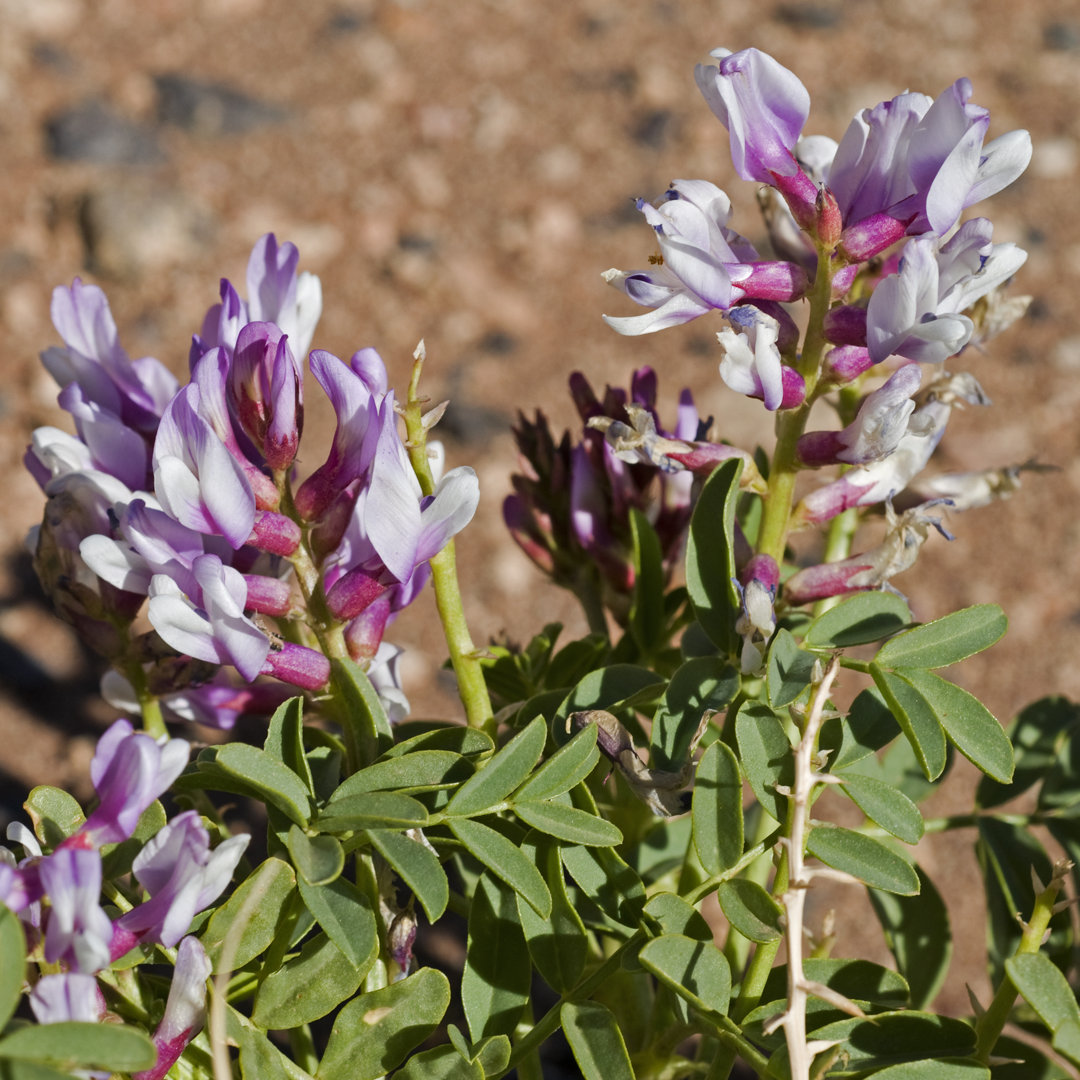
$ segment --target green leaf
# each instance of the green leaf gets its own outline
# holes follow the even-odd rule
[[[659,978],[666,986],[705,1014],[726,1015],[730,997],[731,983],[730,970],[724,955],[709,941],[700,941],[681,935],[664,935],[646,943],[639,953],[640,963]]]
[[[239,1057],[242,1080],[289,1080],[289,1074],[285,1067],[282,1054],[266,1035],[249,1026],[241,1027],[239,1041]]]
[[[907,604],[900,596],[884,591],[868,591],[855,594],[812,621],[804,637],[804,646],[819,648],[844,648],[877,641],[896,633],[909,624],[912,618]]]
[[[933,708],[907,678],[871,663],[871,674],[877,687],[911,745],[928,780],[935,780],[943,773],[947,760],[945,735]]]
[[[739,459],[730,459],[717,467],[705,482],[692,515],[687,542],[686,563],[686,580],[688,592],[696,619],[722,655],[731,656],[739,643],[734,628],[740,605],[735,579],[733,534],[742,463]]]
[[[480,822],[465,818],[450,818],[447,822],[454,834],[472,855],[495,875],[524,897],[542,917],[547,917],[551,910],[551,896],[540,873],[519,847],[501,833]]]
[[[591,671],[603,667],[610,650],[610,644],[605,634],[593,633],[581,639],[570,642],[557,652],[552,658],[544,679],[544,685],[551,688],[564,688],[573,686]]]
[[[918,807],[901,791],[882,780],[854,772],[844,772],[840,791],[854,802],[868,819],[899,839],[909,844],[916,844],[924,832],[924,822]]]
[[[603,1004],[594,1001],[566,1002],[560,1010],[560,1022],[584,1080],[634,1080],[634,1074],[624,1040],[615,1017]]]
[[[255,997],[252,1020],[258,1026],[265,1029],[291,1029],[316,1020],[325,1015],[356,992],[366,973],[360,970],[343,954],[326,933],[320,933],[303,944],[299,956],[286,962],[263,980]]]
[[[368,836],[373,846],[386,860],[414,894],[432,923],[439,919],[447,906],[449,895],[449,888],[446,874],[437,855],[422,842],[401,833],[381,830],[369,830]]]
[[[623,839],[622,832],[612,823],[603,818],[558,802],[535,802],[521,803],[515,801],[512,807],[514,813],[526,824],[544,834],[574,844],[607,846],[619,844]]]
[[[762,886],[748,879],[734,878],[720,883],[717,892],[718,903],[731,926],[749,940],[761,943],[768,943],[779,940],[782,935],[780,920],[784,910]]]
[[[134,859],[145,846],[148,840],[155,836],[167,823],[167,817],[164,809],[159,801],[154,801],[142,814],[131,837],[117,844],[105,845],[102,849],[102,878],[106,881],[115,880],[130,872]]]
[[[789,705],[807,689],[812,681],[815,666],[819,661],[819,656],[801,649],[792,634],[782,627],[776,631],[769,649],[766,678],[766,695],[769,705],[776,709]]]
[[[891,848],[875,838],[830,824],[816,823],[810,833],[807,845],[808,851],[827,865],[851,875],[872,887],[903,895],[916,895],[919,888],[919,879],[911,865]]]
[[[558,993],[565,993],[576,985],[581,976],[588,957],[589,941],[583,922],[568,898],[558,847],[552,843],[527,840],[524,849],[532,854],[535,864],[543,873],[552,897],[552,909],[549,918],[542,918],[518,895],[518,916],[533,963],[544,980]]]
[[[0,1080],[72,1080],[72,1074],[66,1070],[62,1072],[51,1067],[34,1062],[11,1059],[0,1058]]]
[[[698,765],[695,775],[692,804],[693,842],[701,864],[708,874],[715,875],[733,866],[742,857],[743,845],[742,778],[735,755],[728,746],[718,740],[707,748]]]
[[[1003,636],[1007,627],[1007,619],[1001,608],[994,604],[982,604],[957,611],[929,623],[914,627],[899,634],[884,645],[875,656],[875,664],[885,668],[939,668],[946,667],[988,648]]]
[[[677,770],[688,760],[691,741],[705,712],[723,709],[733,700],[740,687],[740,676],[731,664],[715,655],[686,660],[675,672],[654,717],[651,738],[651,754],[653,766],[658,769]]]
[[[538,717],[503,747],[473,776],[462,785],[446,807],[447,814],[464,816],[483,812],[502,803],[510,793],[521,784],[532,771],[542,754],[547,736],[547,725],[542,717]]]
[[[85,823],[85,816],[79,803],[68,793],[58,788],[42,785],[31,790],[24,806],[31,820],[35,835],[47,852],[59,845],[63,840],[72,835]]]
[[[646,898],[644,886],[639,876],[612,848],[575,845],[563,845],[559,851],[564,867],[585,895],[611,919],[625,927],[637,930]]]
[[[589,775],[599,759],[599,750],[595,747],[599,728],[594,724],[587,724],[548,759],[514,793],[514,802],[534,802],[554,797],[570,790]]]
[[[684,815],[677,818],[653,818],[649,821],[647,830],[637,844],[624,846],[623,854],[627,862],[637,873],[643,882],[650,886],[672,871],[682,867],[692,840],[692,815]]]
[[[308,836],[303,830],[294,824],[290,829],[287,840],[287,846],[294,865],[303,880],[314,886],[328,884],[339,877],[344,867],[345,856],[341,844],[335,837],[323,835]]]
[[[585,676],[564,699],[557,709],[553,725],[555,731],[565,730],[566,720],[571,714],[578,711],[600,709],[616,712],[621,709],[643,704],[655,699],[665,682],[658,675],[647,668],[625,663],[617,663],[594,671]]]
[[[505,1071],[509,1062],[511,1051],[511,1045],[509,1039],[501,1034],[481,1041],[473,1047],[474,1055],[472,1060],[480,1065],[485,1076],[499,1075]]]
[[[839,716],[826,719],[822,729],[820,747],[822,751],[828,751],[828,766],[831,771],[836,772],[864,759],[891,742],[902,731],[877,688],[869,688],[860,692],[852,703],[847,716]]]
[[[302,877],[297,881],[301,896],[306,906],[330,939],[362,976],[368,973],[379,953],[379,939],[375,916],[369,900],[353,883],[341,876],[327,884],[308,884]]]
[[[1005,961],[1005,970],[1017,990],[1052,1033],[1057,1033],[1062,1026],[1068,1023],[1080,1026],[1080,1013],[1074,993],[1061,971],[1042,953],[1013,956]]]
[[[873,1074],[875,1080],[990,1080],[992,1071],[986,1066],[974,1060],[947,1060],[939,1058],[933,1060],[915,1061],[890,1066]]]
[[[1011,742],[992,713],[969,692],[929,671],[904,670],[903,676],[922,696],[930,705],[949,739],[964,756],[983,772],[1002,783],[1008,783],[1012,778],[1014,766]]]
[[[243,743],[231,743],[202,751],[197,760],[197,777],[208,787],[250,795],[279,809],[294,823],[304,825],[309,821],[312,809],[307,786],[290,768],[263,750]],[[216,787],[216,781],[232,781],[233,786]],[[190,771],[184,778],[190,777]]]
[[[14,1013],[20,1001],[23,981],[26,977],[26,950],[24,936],[19,919],[5,906],[0,905],[0,1032]]]
[[[1080,1064],[1080,1024],[1071,1019],[1065,1021],[1054,1034],[1052,1042],[1053,1048],[1075,1064]]]
[[[459,754],[447,750],[427,749],[379,761],[353,774],[340,784],[330,797],[331,802],[354,795],[376,791],[407,791],[415,789],[432,790],[447,786],[456,786],[469,778],[473,771],[468,761]]]
[[[258,900],[250,907],[233,959],[233,969],[240,969],[269,947],[294,893],[296,878],[292,867],[282,859],[268,858],[234,891],[227,902],[217,909],[211,917],[201,939],[203,945],[217,973],[223,945],[252,892],[258,894]]]
[[[635,574],[629,614],[629,628],[641,654],[647,656],[664,643],[666,632],[666,620],[664,616],[664,575],[660,542],[655,530],[641,511],[631,506],[630,520],[633,562]]]
[[[1029,705],[1020,712],[1010,726],[1009,733],[1016,755],[1016,766],[1011,783],[1002,785],[988,776],[981,778],[977,792],[977,805],[988,808],[1000,805],[1019,795],[1044,778],[1052,785],[1050,776],[1063,756],[1063,747],[1069,740],[1070,733],[1080,729],[1080,706],[1062,697],[1046,697]],[[1076,795],[1076,783],[1068,783],[1069,795]],[[1048,790],[1047,783],[1043,784],[1043,792]]]
[[[706,920],[688,901],[673,893],[658,893],[650,898],[645,906],[644,913],[659,924],[661,933],[680,935],[703,941],[712,941],[713,936],[711,928]]]
[[[531,961],[524,934],[518,919],[518,906],[513,892],[486,872],[480,879],[474,893],[469,916],[467,956],[461,983],[462,1004],[473,1042],[489,1036],[513,1033],[529,996],[531,973]]]
[[[153,1042],[143,1032],[129,1026],[84,1022],[66,1021],[18,1028],[0,1041],[0,1058],[11,1058],[51,1065],[67,1070],[82,1068],[126,1073],[149,1068],[155,1063],[157,1055]]]
[[[339,832],[378,829],[408,829],[427,826],[429,815],[426,807],[413,797],[395,792],[368,792],[339,799],[329,804],[318,816],[316,823],[321,830]]]
[[[378,695],[363,669],[350,658],[331,660],[332,684],[340,696],[342,710],[359,746],[363,761],[370,762],[390,748],[394,741],[393,730]]]
[[[751,702],[743,705],[736,716],[735,733],[744,773],[759,803],[777,822],[785,819],[788,799],[775,790],[778,784],[790,787],[794,780],[794,759],[792,747],[784,728],[774,711],[761,704]]]
[[[480,1063],[464,1059],[456,1048],[449,1044],[443,1044],[412,1056],[400,1070],[394,1074],[394,1080],[484,1080],[484,1071]]]
[[[440,723],[426,720],[401,723],[396,728],[399,741],[383,753],[380,762],[424,750],[443,750],[467,757],[471,757],[494,751],[494,745],[491,739],[485,732],[456,723]],[[416,734],[408,733],[420,727]]]
[[[303,731],[303,698],[298,696],[289,699],[279,706],[271,718],[263,747],[264,751],[284,764],[299,777],[314,797],[315,791],[312,775],[304,752]]]
[[[876,1014],[868,1018],[847,1018],[817,1028],[809,1033],[809,1039],[838,1042],[835,1051],[841,1060],[845,1060],[844,1073],[867,1074],[897,1064],[935,1057],[962,1058],[969,1056],[975,1047],[975,1032],[968,1024],[960,1020],[925,1013],[904,1011]],[[768,1075],[786,1080],[790,1075],[786,1046],[781,1046],[769,1060]]]
[[[327,1047],[316,1075],[316,1080],[376,1080],[391,1071],[438,1026],[450,1002],[450,985],[445,975],[433,968],[423,968],[407,978],[361,996],[344,1007],[335,1019]]]
[[[915,1010],[929,1007],[945,982],[953,950],[948,911],[934,884],[920,867],[915,867],[921,884],[917,895],[906,897],[870,889],[868,894],[899,972],[905,977],[910,988],[910,1004]]]

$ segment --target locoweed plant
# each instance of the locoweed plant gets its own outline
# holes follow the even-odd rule
[[[753,48],[697,67],[697,85],[729,135],[735,172],[756,186],[774,258],[764,258],[732,227],[729,197],[707,180],[675,180],[661,201],[636,203],[653,235],[646,268],[603,276],[645,312],[604,317],[618,334],[652,334],[704,316],[717,319],[719,378],[776,416],[772,448],[736,448],[711,435],[687,391],[664,420],[652,369],[598,396],[582,373],[569,378],[581,430],[556,437],[542,414],[517,420],[520,468],[503,511],[510,534],[541,571],[580,600],[589,633],[571,641],[551,622],[524,645],[474,645],[457,579],[453,542],[478,505],[476,473],[444,462],[430,434],[443,412],[421,396],[422,344],[406,392],[396,395],[373,348],[343,360],[311,346],[322,304],[321,286],[271,234],[254,246],[243,291],[226,281],[192,341],[184,386],[156,359],[127,356],[101,289],[78,281],[53,293],[52,319],[62,343],[41,354],[76,429],[38,428],[25,458],[47,501],[30,542],[39,578],[58,612],[109,665],[101,692],[123,716],[101,736],[90,768],[96,799],[86,808],[57,787],[35,787],[0,859],[0,1075],[9,1080],[112,1075],[189,1080],[476,1080],[553,1075],[559,1034],[588,1080],[864,1076],[909,1080],[1025,1080],[1080,1064],[1074,928],[1063,908],[1073,863],[1053,860],[1028,827],[1038,822],[1068,857],[1080,850],[1079,707],[1044,697],[1003,728],[979,700],[940,673],[1000,639],[1006,615],[987,603],[920,625],[893,583],[952,517],[1014,492],[1028,463],[944,476],[931,463],[954,408],[990,404],[977,377],[981,347],[1025,311],[1003,291],[1026,254],[968,211],[1016,179],[1031,157],[1026,131],[988,137],[990,119],[962,78],[933,99],[910,91],[858,114],[840,141],[803,133],[810,97],[795,75]],[[933,1012],[952,952],[946,907],[913,850],[927,830],[969,830],[986,884],[988,962],[996,993],[964,1017]],[[391,623],[431,579],[463,710],[445,721],[410,720]],[[842,938],[807,925],[806,893],[824,878],[867,890],[895,965],[832,954]],[[337,417],[327,460],[301,475],[304,358]],[[926,821],[918,805],[946,776],[957,751],[983,773],[972,813]],[[255,744],[227,737],[240,715],[264,718]],[[224,733],[192,757],[191,723]],[[460,960],[431,949],[435,933],[459,937]],[[1024,793],[1023,813],[1001,810]]]

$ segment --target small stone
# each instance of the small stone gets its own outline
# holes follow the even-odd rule
[[[197,80],[181,74],[162,74],[154,77],[158,96],[157,115],[161,123],[173,125],[202,136],[211,137],[244,133],[260,127],[280,122],[288,116],[287,111],[279,106],[255,99],[223,83]]]
[[[1043,43],[1045,48],[1055,51],[1075,51],[1080,49],[1080,22],[1072,21],[1055,21],[1046,25],[1043,30]]]
[[[792,3],[779,5],[774,14],[777,20],[790,26],[807,29],[827,29],[836,25],[839,20],[839,13],[833,9],[813,4],[799,4]]]
[[[55,115],[45,123],[46,151],[55,159],[65,161],[84,161],[108,165],[135,165],[160,163],[165,157],[152,131],[120,115],[103,102],[92,98]]]

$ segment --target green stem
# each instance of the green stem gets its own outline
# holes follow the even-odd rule
[[[135,692],[140,708],[143,730],[153,738],[158,739],[168,734],[159,700],[150,690],[146,674],[141,664],[135,660],[127,665],[126,674]]]
[[[492,707],[477,652],[469,631],[456,570],[454,545],[452,541],[430,560],[436,602],[458,684],[459,697],[464,705],[469,726],[483,730],[494,737],[496,727]],[[435,487],[426,448],[427,430],[422,410],[424,399],[419,396],[418,389],[425,354],[421,343],[414,355],[415,360],[406,404],[403,410],[407,437],[406,445],[414,472],[425,496],[433,494]]]
[[[850,508],[832,518],[828,526],[822,562],[829,563],[841,561],[849,556],[859,521],[859,514],[857,508]],[[841,602],[842,596],[835,596],[821,599],[814,605],[813,614],[816,618]]]
[[[810,314],[798,368],[806,383],[806,401],[796,409],[778,411],[776,422],[776,444],[770,469],[768,493],[764,497],[764,510],[758,544],[758,553],[772,556],[778,565],[782,563],[789,527],[798,470],[797,443],[806,426],[818,381],[826,342],[823,330],[824,320],[832,301],[832,268],[829,252],[818,250],[818,269],[810,296]]]
[[[315,1045],[310,1025],[305,1024],[299,1027],[290,1029],[289,1036],[290,1046],[294,1062],[308,1073],[314,1075],[318,1068],[319,1058]]]
[[[764,943],[759,943],[749,964],[741,986],[739,995],[730,1013],[733,1020],[739,1022],[750,1012],[759,1005],[766,981],[771,971],[782,940],[778,937],[775,941]],[[779,897],[786,891],[788,882],[788,861],[786,852],[782,849],[772,890],[773,897]]]
[[[975,1056],[979,1061],[988,1064],[993,1049],[1008,1019],[1017,995],[1017,991],[1008,974],[1004,974],[1001,982],[988,1009],[978,1020],[976,1026],[977,1041]],[[1050,882],[1036,898],[1031,920],[1026,924],[1015,955],[1033,954],[1038,952],[1048,928],[1068,865],[1061,863],[1056,866]]]

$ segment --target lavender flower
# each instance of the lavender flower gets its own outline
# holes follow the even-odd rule
[[[131,836],[143,812],[170,787],[187,763],[190,749],[186,740],[163,737],[160,742],[134,729],[128,720],[121,719],[114,722],[99,740],[90,767],[91,779],[100,802],[78,833],[64,841],[62,847],[84,848],[119,842]]]
[[[42,887],[50,905],[46,922],[44,953],[47,963],[64,963],[70,970],[85,974],[92,974],[108,966],[111,960],[109,946],[112,933],[111,921],[99,905],[102,882],[101,856],[97,850],[62,847],[40,861],[38,871]]]
[[[794,369],[783,364],[777,344],[780,328],[776,319],[754,307],[748,305],[734,308],[727,315],[738,331],[726,328],[717,334],[723,353],[719,371],[724,383],[737,392],[761,399],[768,410],[797,407],[805,397],[805,385],[800,375]]]
[[[38,979],[29,996],[29,1004],[39,1024],[46,1024],[71,1021],[97,1023],[102,1021],[106,1012],[106,1002],[94,975],[74,972],[45,975]]]
[[[188,811],[177,816],[160,830],[143,848],[133,861],[132,872],[151,898],[117,919],[112,952],[117,954],[117,937],[125,953],[137,941],[153,941],[172,948],[187,932],[193,918],[215,900],[225,888],[250,840],[247,834],[230,837],[211,850],[209,836],[196,811]]]

